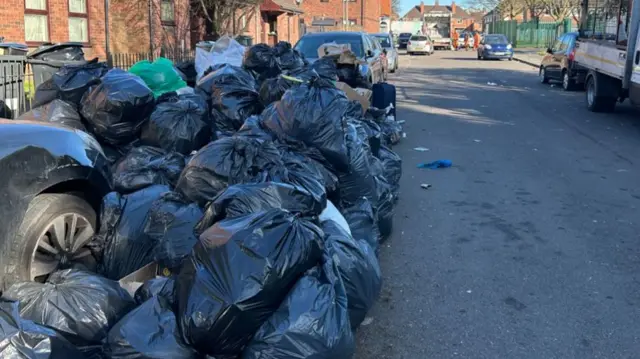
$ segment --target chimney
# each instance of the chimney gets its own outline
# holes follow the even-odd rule
[[[452,15],[453,14],[457,13],[456,12],[456,6],[455,1],[452,1],[451,6]]]
[[[422,19],[424,16],[424,3],[422,0],[420,3],[420,13]]]
[[[435,6],[439,6],[439,0],[435,0]]]

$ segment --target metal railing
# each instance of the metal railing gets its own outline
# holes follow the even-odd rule
[[[31,109],[36,90],[33,73],[27,60],[26,56],[6,55],[0,55],[0,118],[14,119]],[[138,54],[111,54],[109,61],[110,67],[128,70],[137,62],[143,60],[149,60],[151,61],[157,57],[149,53],[140,53]],[[170,59],[175,64],[185,61],[193,60],[195,55],[194,51],[161,51],[160,56]]]

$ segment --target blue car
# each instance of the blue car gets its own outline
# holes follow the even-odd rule
[[[494,59],[507,59],[511,61],[513,57],[513,50],[512,46],[505,35],[497,34],[490,34],[492,35],[487,35],[483,38],[478,47],[477,57],[479,60]]]

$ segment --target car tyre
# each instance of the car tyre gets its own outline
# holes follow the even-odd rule
[[[71,194],[42,194],[35,197],[28,206],[19,229],[15,236],[6,240],[4,247],[2,262],[5,275],[3,285],[5,289],[17,282],[37,280],[45,280],[47,275],[59,269],[67,268],[74,264],[80,264],[90,270],[95,270],[95,260],[86,246],[90,241],[96,229],[97,216],[95,211],[89,203],[82,198]],[[59,235],[65,238],[58,239]]]
[[[477,58],[478,60],[482,60],[482,57],[480,53],[478,52],[477,54]]]
[[[546,73],[546,71],[544,67],[541,67],[539,71],[539,75],[540,81],[542,84],[547,84],[549,83],[549,79]]]
[[[614,111],[617,100],[615,97],[606,97],[597,95],[597,85],[594,76],[588,78],[585,88],[587,89],[585,91],[588,110],[592,112],[612,112]]]
[[[562,80],[562,86],[564,91],[574,91],[577,86],[575,80],[573,79],[569,76],[569,72],[565,69],[562,74],[563,79]]]

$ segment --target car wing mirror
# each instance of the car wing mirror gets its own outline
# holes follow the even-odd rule
[[[553,54],[553,50],[551,48],[547,48],[546,52],[549,54]]]
[[[386,48],[384,50],[383,48],[383,52],[386,56],[388,52]]]
[[[374,55],[373,56],[373,51],[369,49],[368,51],[367,49],[366,57],[373,57]]]

